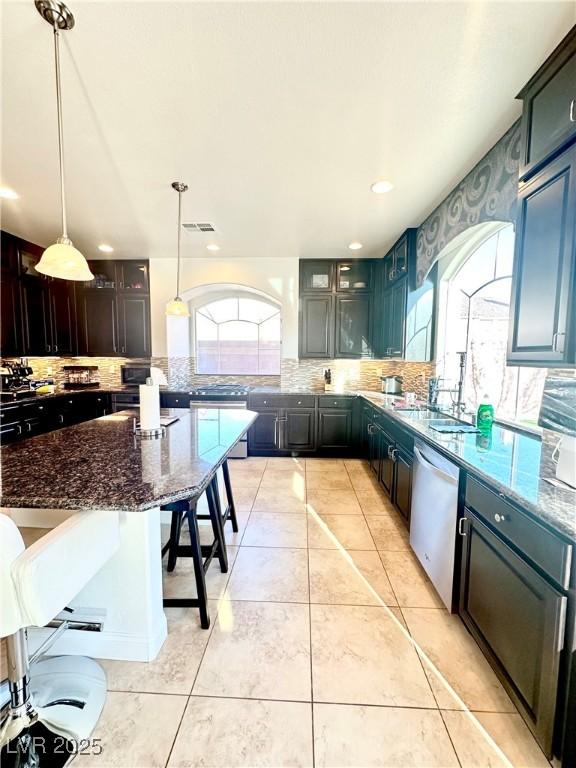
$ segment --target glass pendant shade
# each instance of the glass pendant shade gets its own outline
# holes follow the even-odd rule
[[[83,255],[74,247],[69,239],[65,238],[60,238],[57,242],[49,247],[44,251],[40,260],[36,266],[37,271],[48,276],[67,280],[84,281],[89,281],[94,279],[87,262]]]
[[[166,316],[190,317],[190,313],[187,305],[180,297],[176,297],[169,302],[166,307]]]

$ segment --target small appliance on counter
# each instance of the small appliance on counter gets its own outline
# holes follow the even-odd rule
[[[381,376],[381,391],[383,394],[394,395],[402,395],[402,390],[403,378],[400,376],[389,375],[387,376]]]
[[[2,392],[6,392],[12,394],[15,398],[19,395],[33,393],[33,383],[29,377],[33,374],[33,370],[28,364],[27,358],[20,358],[19,362],[9,361],[2,361],[0,368],[0,383]]]
[[[63,386],[67,389],[98,387],[100,383],[98,376],[99,367],[95,365],[71,365],[62,367],[66,377],[66,380]]]
[[[325,392],[330,392],[334,391],[334,386],[332,382],[332,377],[330,369],[324,369],[323,375],[324,379],[324,388]]]
[[[147,365],[123,365],[121,368],[121,381],[124,386],[138,386],[146,384],[147,379],[151,378],[154,384],[161,385],[167,385],[167,380],[163,371],[159,368]]]

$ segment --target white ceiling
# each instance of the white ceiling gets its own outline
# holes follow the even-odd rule
[[[576,20],[575,2],[513,2],[235,3],[118,2],[69,0],[77,25],[63,40],[63,83],[70,236],[88,257],[98,256],[97,243],[111,242],[118,258],[175,256],[177,196],[169,183],[181,179],[191,186],[183,199],[184,220],[211,221],[219,228],[220,257],[347,257],[347,243],[359,239],[366,247],[354,255],[380,255],[406,227],[418,225],[521,113],[514,96]],[[2,182],[20,193],[20,201],[3,201],[2,228],[44,245],[60,234],[52,34],[29,0],[2,3]],[[182,233],[185,257],[207,256],[208,236]],[[394,181],[395,191],[377,197],[369,185],[381,177]]]

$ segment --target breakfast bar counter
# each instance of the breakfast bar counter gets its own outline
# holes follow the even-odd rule
[[[161,547],[161,506],[201,496],[238,441],[245,435],[258,415],[246,409],[191,408],[161,412],[176,419],[159,439],[143,439],[133,432],[134,412],[119,412],[3,447],[0,452],[2,474],[1,511],[11,516],[19,526],[53,528],[73,513],[106,510],[118,513],[120,525],[120,549],[73,601],[72,607],[105,612],[102,632],[78,630],[64,633],[54,646],[54,653],[80,654],[104,658],[148,661],[156,656],[166,637],[166,620],[163,609]],[[35,640],[41,642],[50,630],[34,630]]]

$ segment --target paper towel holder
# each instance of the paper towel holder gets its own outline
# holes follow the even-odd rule
[[[136,417],[133,417],[133,433],[137,436],[143,439],[160,439],[165,436],[167,430],[166,427],[162,425],[158,428],[154,429],[142,429],[138,424]]]

